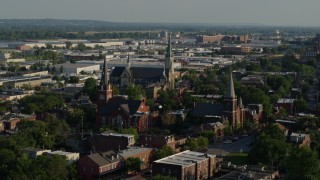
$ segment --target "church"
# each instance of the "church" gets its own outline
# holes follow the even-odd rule
[[[121,87],[125,87],[131,83],[139,85],[143,87],[149,87],[154,84],[163,86],[166,90],[167,88],[174,89],[174,69],[173,65],[174,63],[174,59],[171,46],[171,41],[169,37],[168,45],[166,50],[165,61],[163,68],[155,67],[132,67],[130,61],[129,54],[126,67],[115,67],[112,71],[110,75],[110,80],[112,84]]]
[[[103,69],[100,83],[98,87],[97,98],[97,106],[96,123],[96,127],[114,127],[118,129],[127,128],[133,127],[137,129],[138,133],[141,133],[146,131],[150,128],[154,127],[158,119],[158,113],[151,113],[148,106],[147,107],[144,100],[129,100],[124,97],[120,96],[116,97],[113,93],[113,89],[109,79],[109,75],[107,65],[105,60],[104,62]]]
[[[245,117],[245,109],[243,105],[242,100],[240,97],[239,100],[235,94],[232,73],[231,69],[230,71],[229,78],[227,86],[227,90],[226,94],[224,98],[224,102],[223,104],[211,103],[212,102],[206,103],[200,103],[196,104],[191,114],[195,117],[203,118],[212,121],[223,121],[227,120],[232,128],[242,127]]]
[[[131,67],[129,56],[126,67],[115,67],[109,75],[106,59],[104,61],[103,68],[97,94],[97,106],[96,127],[115,127],[118,129],[134,127],[138,129],[138,133],[146,132],[149,129],[156,126],[160,115],[156,112],[151,113],[144,99],[140,100],[129,100],[124,97],[118,96],[117,98],[113,93],[113,86],[117,85],[121,87],[125,87],[131,83],[138,84],[146,87],[151,84],[161,84],[163,89],[174,89],[174,70],[173,66],[174,60],[171,48],[171,43],[169,38],[165,59],[165,64],[164,68],[154,68],[150,67],[146,68],[136,67]]]

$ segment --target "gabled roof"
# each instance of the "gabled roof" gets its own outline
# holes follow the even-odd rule
[[[121,99],[117,99],[117,100],[109,102],[108,104],[101,106],[98,110],[98,114],[103,116],[107,116],[111,115],[112,112],[116,110],[116,109],[120,107],[132,115],[136,113],[140,106],[142,101],[140,100],[131,100]]]
[[[115,162],[123,159],[123,157],[119,156],[116,152],[111,150],[112,151],[108,151],[103,153],[97,153],[89,155],[88,154],[88,158],[89,158],[100,167],[103,166],[104,166],[113,162]]]
[[[120,77],[123,72],[125,69],[125,67],[115,67],[112,71],[110,76],[113,77]]]
[[[224,108],[222,104],[206,103],[197,103],[195,107],[193,111],[192,110],[192,115],[197,117],[214,116],[222,116]]]
[[[163,75],[163,68],[153,67],[131,67],[130,69],[131,77],[135,79],[160,79]],[[122,73],[126,70],[126,67],[115,67],[112,72],[111,75],[113,77],[120,77]]]

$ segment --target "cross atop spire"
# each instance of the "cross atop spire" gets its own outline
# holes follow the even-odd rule
[[[227,92],[226,97],[229,98],[236,98],[234,88],[234,86],[231,67],[230,65],[230,69],[229,80],[227,86]]]

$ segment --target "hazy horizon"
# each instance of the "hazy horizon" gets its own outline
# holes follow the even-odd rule
[[[61,19],[84,20],[97,20],[113,22],[152,23],[173,23],[218,24],[255,24],[271,26],[320,26],[320,22],[317,17],[318,15],[318,7],[320,7],[320,1],[316,0],[309,0],[305,1],[297,0],[271,0],[267,1],[247,0],[239,0],[235,1],[229,0],[218,0],[214,1],[210,0],[124,0],[93,0],[89,1],[81,0],[30,0],[26,1],[14,0],[2,0],[0,8],[0,19]]]

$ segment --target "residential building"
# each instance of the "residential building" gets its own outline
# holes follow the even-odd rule
[[[120,151],[119,154],[121,156],[126,160],[129,158],[139,158],[141,162],[140,169],[143,170],[149,168],[151,168],[150,167],[152,163],[155,152],[153,148],[137,147],[132,147],[132,146]]]
[[[92,146],[93,148],[92,150],[95,152],[105,152],[110,150],[114,150],[117,151],[125,149],[130,146],[133,146],[135,143],[134,135],[129,134],[125,134],[107,133],[100,133],[102,134],[93,135],[93,137],[89,139],[91,139]]]
[[[290,115],[292,115],[294,112],[294,106],[295,108],[294,103],[295,99],[284,98],[281,98],[277,101],[276,105],[277,107],[281,109],[281,108],[285,110],[287,114],[288,113]]]
[[[58,155],[63,157],[70,163],[77,161],[80,157],[80,154],[75,152],[67,152],[59,150],[57,151],[52,151],[46,152],[43,154],[48,155]]]
[[[176,154],[153,162],[152,171],[154,176],[159,175],[168,176],[172,176],[179,180],[190,179],[200,180],[201,179],[210,179],[216,171],[216,156],[187,150]]]
[[[77,170],[79,177],[81,177],[88,180],[99,179],[103,178],[104,179],[113,179],[121,174],[123,174],[123,172],[125,165],[125,159],[114,151],[106,151],[108,152],[101,153],[97,153],[93,154],[80,158],[77,162]]]
[[[289,139],[290,143],[291,143],[296,146],[299,147],[306,146],[310,146],[311,141],[310,136],[309,134],[295,133],[291,133],[293,134],[289,135]]]
[[[144,146],[145,147],[156,148],[160,148],[163,146],[168,146],[175,150],[178,149],[186,143],[187,138],[182,137],[184,138],[175,137],[174,135],[170,135],[152,134],[143,134],[139,135],[139,144]]]

